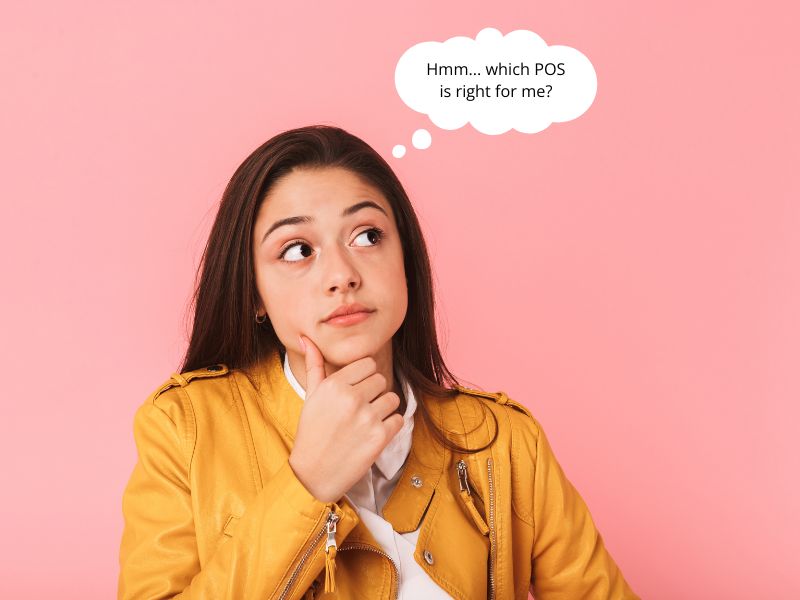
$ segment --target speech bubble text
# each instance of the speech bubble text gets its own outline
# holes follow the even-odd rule
[[[558,45],[548,46],[540,36],[529,30],[515,30],[504,36],[498,29],[485,28],[473,39],[461,36],[442,42],[422,42],[408,49],[400,58],[395,69],[395,86],[403,102],[415,111],[426,114],[434,125],[445,130],[457,129],[469,123],[479,132],[490,135],[498,135],[513,129],[523,133],[538,133],[556,122],[565,122],[579,117],[591,106],[597,92],[597,77],[593,66],[587,57],[574,48]]]

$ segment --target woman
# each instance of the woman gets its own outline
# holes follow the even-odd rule
[[[293,599],[298,598],[527,598],[529,588],[538,599],[636,598],[603,543],[585,503],[563,473],[536,418],[502,392],[489,393],[461,386],[445,365],[437,344],[430,265],[420,227],[405,191],[387,163],[362,140],[336,127],[314,126],[283,132],[262,145],[237,169],[225,191],[202,259],[191,340],[183,365],[138,410],[133,423],[139,458],[122,499],[125,525],[120,552],[119,598]]]

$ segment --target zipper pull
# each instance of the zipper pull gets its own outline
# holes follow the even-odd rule
[[[464,459],[458,461],[457,466],[460,490],[460,495],[471,517],[483,535],[487,535],[490,531],[488,526],[478,511],[472,499],[467,476],[467,468]]]
[[[459,479],[460,491],[466,491],[467,495],[470,495],[469,485],[468,483],[466,465],[465,461],[462,459],[457,462],[457,468]]]
[[[326,527],[327,531],[327,539],[325,547],[325,592],[335,592],[335,559],[337,551],[337,546],[335,538],[336,528],[336,523],[340,517],[331,509],[327,519]]]

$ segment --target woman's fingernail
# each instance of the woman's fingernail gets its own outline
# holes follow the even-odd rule
[[[304,352],[305,352],[306,349],[305,344],[303,340],[301,335],[297,336],[299,337],[300,344]]]

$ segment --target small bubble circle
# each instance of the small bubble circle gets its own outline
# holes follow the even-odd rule
[[[420,149],[427,149],[431,144],[431,134],[425,129],[418,129],[413,133],[412,138],[412,144],[415,148]]]

